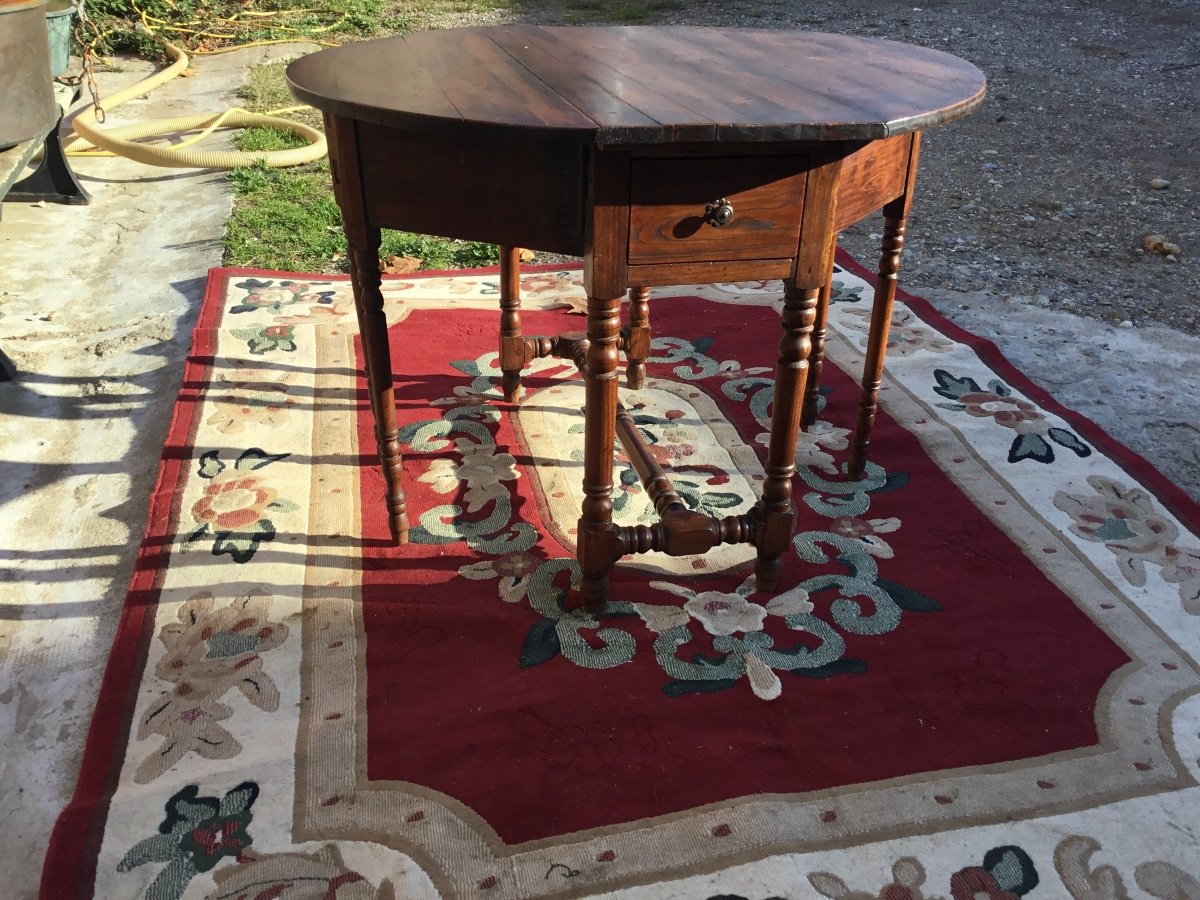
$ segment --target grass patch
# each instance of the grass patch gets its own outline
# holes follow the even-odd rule
[[[295,167],[288,169],[271,169],[259,165],[235,170],[230,175],[235,190],[235,207],[225,233],[226,264],[281,270],[326,272],[335,267],[335,259],[346,254],[346,242],[341,232],[339,212],[332,194],[327,166]]]
[[[249,70],[246,81],[239,89],[237,94],[244,107],[254,112],[267,112],[295,107],[300,105],[288,89],[285,78],[286,61],[256,65]],[[306,106],[301,109],[285,114],[288,118],[316,128],[322,128],[322,114],[317,110]]]
[[[392,33],[435,27],[448,16],[510,8],[510,0],[317,0],[259,0],[251,5],[243,0],[88,0],[88,13],[101,36],[95,48],[98,53],[129,52],[160,61],[167,57],[160,43],[144,30],[147,26],[166,39],[194,54],[259,41],[310,40],[334,43]]]
[[[307,141],[295,133],[281,129],[267,128],[259,128],[245,129],[234,141],[239,150],[250,152],[270,152],[298,148],[306,145]]]
[[[249,8],[238,0],[135,0],[116,0],[88,0],[88,13],[100,36],[96,44],[98,53],[131,52],[157,60],[164,59],[166,55],[159,41],[146,32],[147,28],[194,54],[259,41],[288,40],[313,40],[338,42],[350,38],[369,36],[381,32],[386,11],[385,0],[343,0],[314,4],[305,0],[267,0]]]

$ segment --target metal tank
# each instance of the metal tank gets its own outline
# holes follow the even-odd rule
[[[0,151],[30,139],[44,137],[57,120],[59,111],[52,88],[49,45],[45,9],[46,0],[0,0]]]

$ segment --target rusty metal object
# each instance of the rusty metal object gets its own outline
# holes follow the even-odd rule
[[[0,97],[5,98],[0,105],[0,150],[30,139],[42,137],[55,125],[59,112],[52,88],[48,36],[45,13],[45,0],[0,0]]]

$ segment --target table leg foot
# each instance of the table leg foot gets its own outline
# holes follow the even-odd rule
[[[609,586],[609,576],[605,574],[597,577],[584,577],[580,584],[580,591],[583,601],[583,608],[585,612],[595,615],[603,612],[607,601]]]
[[[522,399],[524,393],[521,381],[521,376],[510,376],[506,374],[502,377],[502,396],[505,401],[511,403],[515,403]]]
[[[383,465],[386,487],[386,500],[389,517],[389,528],[394,546],[401,546],[408,543],[409,525],[406,496],[403,487],[403,472],[401,448],[396,431],[377,438],[380,458]]]
[[[409,544],[409,525],[407,515],[402,514],[398,517],[389,518],[389,526],[392,538],[392,541],[395,546],[403,546]]]
[[[609,573],[623,552],[617,528],[611,524],[589,525],[582,516],[577,531],[577,556],[581,572],[580,591],[584,610],[593,614],[603,611],[609,593]]]
[[[755,572],[756,590],[760,592],[772,592],[777,588],[782,572],[781,554],[767,555],[760,554],[755,561]]]
[[[389,518],[389,528],[395,545],[402,545],[408,542],[409,521],[407,515],[407,501],[403,483],[404,476],[402,455],[397,431],[393,428],[377,438],[378,452],[382,465],[385,482],[386,502]],[[391,414],[394,425],[394,405],[391,405]],[[389,397],[388,404],[392,403]]]

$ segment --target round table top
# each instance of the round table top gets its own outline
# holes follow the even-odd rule
[[[290,64],[286,73],[293,93],[301,100],[330,113],[389,126],[463,136],[538,132],[585,144],[606,145],[720,141],[743,142],[834,140],[871,140],[930,127],[968,114],[982,101],[987,79],[977,67],[945,52],[891,41],[817,32],[672,26],[576,27],[520,25],[439,30],[350,44],[304,56]]]

